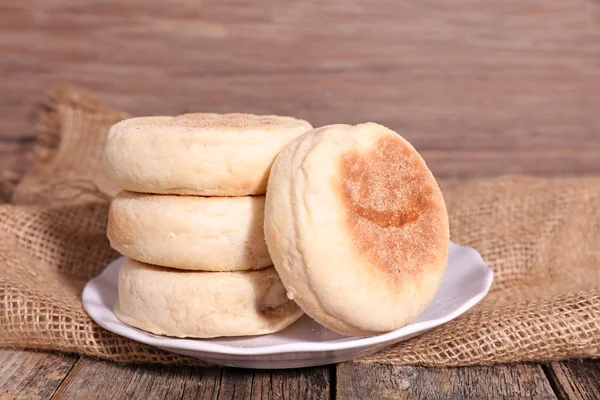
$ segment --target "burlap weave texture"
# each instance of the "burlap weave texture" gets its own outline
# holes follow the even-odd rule
[[[446,366],[486,364],[501,362],[553,360],[580,357],[598,357],[600,353],[600,178],[554,178],[503,177],[469,182],[440,182],[449,208],[452,240],[478,249],[495,274],[495,281],[489,296],[473,310],[449,323],[378,354],[361,359],[356,362]],[[85,282],[97,274],[118,255],[109,248],[105,235],[108,201],[117,190],[103,175],[100,163],[103,139],[108,127],[128,115],[101,104],[83,92],[67,87],[61,87],[48,92],[40,118],[39,137],[32,155],[34,166],[12,191],[11,201],[0,206],[0,346],[73,352],[123,362],[181,363],[203,365],[200,361],[148,347],[108,332],[93,323],[82,308],[80,297]],[[3,194],[11,183],[0,181]]]

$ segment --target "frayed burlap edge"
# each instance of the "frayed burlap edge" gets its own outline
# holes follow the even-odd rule
[[[90,93],[67,85],[58,85],[47,91],[38,109],[38,138],[27,155],[33,165],[21,178],[19,184],[13,189],[12,202],[18,204],[50,204],[76,202],[86,200],[94,201],[99,200],[109,201],[112,196],[118,192],[118,188],[109,181],[99,163],[106,131],[112,124],[129,117],[127,113],[105,106]]]
[[[121,119],[128,118],[128,114],[105,105],[90,93],[82,89],[73,87],[65,84],[61,84],[50,89],[44,94],[43,98],[38,107],[38,121],[37,126],[38,132],[35,143],[31,150],[27,155],[33,165],[32,169],[47,163],[55,154],[61,140],[61,122],[59,108],[62,107],[78,109],[89,114],[110,115],[114,115]]]

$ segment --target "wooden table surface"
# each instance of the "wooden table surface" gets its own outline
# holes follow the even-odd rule
[[[169,3],[107,0],[94,2],[9,0],[0,3],[0,170],[25,171],[29,165],[24,156],[35,139],[34,109],[44,90],[55,83],[68,82],[96,92],[101,100],[136,115],[197,111],[272,113],[302,117],[316,125],[376,121],[403,133],[423,155],[437,177],[470,177],[517,173],[544,175],[599,174],[600,166],[600,3],[596,0],[474,0],[405,2],[401,1],[230,1],[225,2],[178,0]],[[95,398],[364,398],[600,398],[600,362],[586,361],[441,369],[417,367],[366,366],[355,362],[316,368],[275,371],[127,366],[66,355],[0,349],[0,399]]]

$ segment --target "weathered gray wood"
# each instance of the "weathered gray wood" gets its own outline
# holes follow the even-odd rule
[[[83,398],[106,399],[141,399],[145,400],[160,399],[269,399],[273,398],[300,399],[307,398],[322,399],[329,398],[330,388],[330,376],[328,368],[319,368],[295,370],[269,371],[261,371],[209,368],[171,367],[140,365],[119,365],[113,363],[82,358],[77,363],[69,375],[55,393],[54,399],[76,399]]]
[[[194,400],[198,399],[207,400],[211,400],[216,398],[221,387],[222,370],[218,368],[188,368],[188,372],[182,392],[181,396],[181,400]]]
[[[195,369],[184,367],[176,367],[170,368],[159,366],[135,365],[119,365],[114,363],[81,358],[76,364],[56,392],[53,398],[62,399],[131,399],[157,400],[162,399],[181,399],[185,392],[188,381],[190,382],[189,391],[194,394],[194,398],[213,398],[219,387],[220,371],[213,369]]]
[[[4,400],[13,399],[23,399],[32,400],[49,398],[66,376],[77,360],[77,357],[55,354],[0,349],[0,399]]]
[[[600,361],[584,360],[582,361],[554,362],[545,367],[549,379],[558,393],[559,398],[564,399],[572,399],[595,400],[600,399]]]
[[[337,366],[337,396],[341,399],[365,399],[369,398],[388,399],[483,399],[518,398],[555,399],[556,397],[540,365],[500,365],[489,367],[439,368],[409,367],[397,367],[378,365],[367,365],[355,363],[342,363]]]
[[[270,371],[256,370],[228,369],[224,370],[218,399],[325,399],[329,399],[331,394],[331,385],[330,368],[326,367],[309,368],[288,370],[276,370]]]

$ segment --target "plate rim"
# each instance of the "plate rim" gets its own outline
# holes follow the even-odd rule
[[[125,257],[122,256],[108,264],[100,274],[87,282],[81,296],[84,309],[90,318],[103,328],[116,334],[141,343],[163,349],[182,350],[215,354],[226,356],[258,356],[301,353],[310,353],[340,351],[358,349],[395,343],[409,336],[412,337],[457,318],[480,302],[488,293],[493,283],[494,273],[486,264],[478,251],[471,247],[459,245],[450,240],[450,245],[462,250],[471,252],[477,259],[476,266],[484,272],[483,289],[463,303],[452,312],[431,320],[409,324],[396,330],[379,335],[368,337],[347,337],[350,339],[337,342],[313,342],[281,343],[267,346],[255,347],[242,347],[213,343],[201,338],[180,338],[156,335],[128,325],[118,319],[111,308],[100,304],[90,304],[94,307],[103,307],[116,321],[117,325],[113,327],[114,321],[104,321],[104,317],[96,319],[92,316],[95,312],[89,313],[90,302],[85,299],[101,279],[113,284],[106,276],[108,270],[114,265],[123,261]],[[106,327],[110,323],[112,327]],[[169,340],[168,344],[163,342]]]

